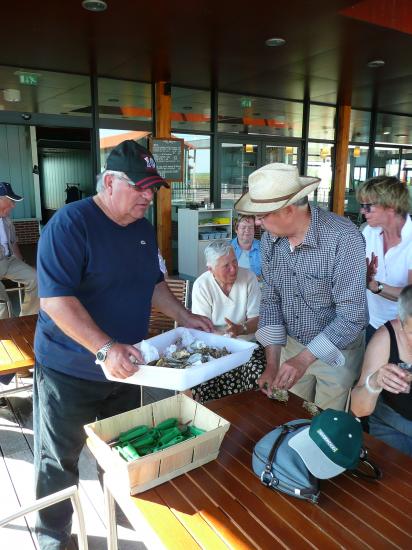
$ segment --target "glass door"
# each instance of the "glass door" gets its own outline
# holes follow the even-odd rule
[[[219,143],[218,172],[218,181],[220,190],[221,208],[233,208],[234,203],[248,190],[248,178],[250,174],[258,168],[269,163],[278,162],[297,165],[299,161],[300,149],[299,144],[296,143],[291,145],[274,143],[270,140],[260,139],[253,135],[253,138],[240,140],[226,139],[222,138]]]

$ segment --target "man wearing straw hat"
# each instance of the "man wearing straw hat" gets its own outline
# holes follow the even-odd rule
[[[356,226],[347,219],[308,203],[308,197],[319,185],[319,178],[299,177],[296,166],[274,163],[262,167],[249,175],[249,190],[235,204],[235,209],[243,214],[254,215],[257,223],[266,230],[261,239],[263,285],[259,324],[256,339],[265,347],[267,366],[259,381],[260,388],[269,395],[274,388],[289,390],[322,408],[344,409],[350,388],[360,373],[364,347],[364,329],[368,321],[365,286],[366,274],[364,241]]]

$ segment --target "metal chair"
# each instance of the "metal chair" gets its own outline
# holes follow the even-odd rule
[[[20,311],[22,306],[23,300],[23,295],[24,285],[21,283],[12,281],[9,279],[3,279],[3,285],[6,280],[5,291],[8,295],[16,291],[18,294],[20,309]],[[13,316],[13,314],[9,298],[6,303],[7,310],[8,312],[9,318]],[[0,300],[1,303],[4,303],[4,300]]]
[[[16,519],[29,513],[35,511],[51,506],[69,498],[71,499],[72,505],[75,513],[78,519],[79,529],[78,541],[79,545],[79,550],[88,550],[88,546],[86,530],[83,511],[76,486],[73,486],[37,500],[33,503],[4,518],[0,518],[0,528],[10,523]]]

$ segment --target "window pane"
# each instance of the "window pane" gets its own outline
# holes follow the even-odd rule
[[[401,167],[400,177],[401,181],[405,183],[410,187],[412,184],[412,150],[403,149],[402,154],[403,157]]]
[[[374,151],[373,162],[373,177],[382,175],[395,176],[397,177],[399,172],[399,148],[381,147],[376,147]]]
[[[218,132],[262,134],[286,137],[302,137],[303,103],[264,98],[248,97],[231,94],[219,93],[218,120]]]
[[[351,111],[350,129],[349,136],[349,140],[353,142],[369,142],[370,130],[371,113],[366,111],[361,111],[353,109]]]
[[[100,163],[103,170],[106,160],[109,154],[117,145],[126,140],[134,140],[138,143],[147,148],[148,146],[148,137],[152,134],[147,131],[133,131],[125,130],[107,129],[101,128],[99,130],[100,152]]]
[[[269,144],[264,145],[264,160],[263,164],[275,163],[275,162],[288,164],[297,165],[298,161],[298,147],[294,146],[281,146]]]
[[[172,108],[171,123],[174,130],[182,131],[189,130],[210,131],[211,125],[211,96],[209,91],[197,90],[186,88],[176,87],[172,87]]]
[[[336,111],[335,107],[320,105],[315,105],[311,104],[310,107],[309,133],[309,137],[313,139],[328,140],[335,140],[335,119]]]
[[[87,118],[91,118],[91,104],[90,81],[88,76],[76,75],[46,71],[35,71],[13,67],[0,67],[0,109],[7,111],[14,111],[32,113],[41,113],[57,115],[67,115]]]
[[[99,117],[103,118],[126,119],[131,120],[150,121],[152,118],[152,109],[151,84],[129,81],[104,78],[98,78]]]
[[[222,208],[231,208],[236,201],[248,188],[248,177],[257,168],[258,145],[249,142],[244,144],[232,143],[222,143],[220,146],[219,154],[221,187],[221,202]]]
[[[369,147],[349,146],[346,180],[344,211],[345,216],[349,217],[352,221],[358,225],[362,223],[363,219],[359,212],[359,205],[356,199],[356,191],[360,184],[367,179],[367,167]]]
[[[309,143],[308,146],[308,163],[306,172],[308,176],[317,177],[321,179],[320,185],[314,192],[309,195],[310,202],[318,205],[325,209],[329,209],[329,202],[332,180],[332,152],[333,144]]]
[[[412,117],[383,114],[378,114],[377,121],[376,142],[412,145]]]
[[[210,136],[204,135],[191,135],[174,133],[173,137],[184,139],[184,177],[183,182],[172,182],[172,204],[178,206],[185,206],[189,203],[200,203],[203,201],[209,202],[210,198]]]

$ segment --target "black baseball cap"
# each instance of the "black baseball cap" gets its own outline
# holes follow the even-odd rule
[[[20,196],[14,193],[10,183],[4,182],[0,182],[0,197],[6,197],[12,200],[17,202],[23,200],[23,197]]]
[[[112,150],[109,155],[106,162],[106,169],[125,173],[130,180],[138,187],[144,189],[163,186],[169,188],[169,184],[158,174],[155,161],[150,151],[140,145],[133,140],[125,140]]]

